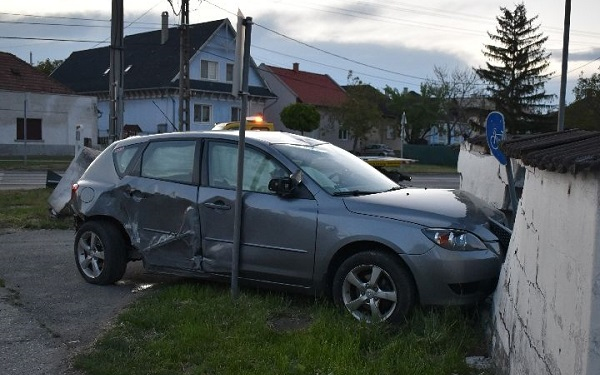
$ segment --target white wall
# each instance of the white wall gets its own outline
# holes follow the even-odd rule
[[[502,210],[511,209],[511,203],[508,188],[509,184],[505,166],[501,165],[496,158],[485,152],[483,147],[464,142],[461,146],[457,164],[457,170],[460,175],[460,189],[471,193],[489,203],[495,207]],[[512,164],[513,174],[521,167],[517,161],[513,161]],[[516,188],[522,188],[523,184],[522,179],[516,178],[515,182]]]
[[[495,361],[505,374],[572,374],[595,375],[600,374],[600,279],[599,208],[600,186],[598,174],[562,174],[527,168],[524,188],[514,228],[513,236],[494,297],[493,336],[493,354]]]
[[[76,125],[82,125],[82,137],[92,139],[92,145],[96,145],[97,135],[97,123],[96,98],[92,97],[75,95],[62,95],[38,93],[29,93],[6,91],[0,91],[0,144],[4,154],[18,153],[24,146],[24,141],[16,141],[17,118],[23,118],[25,114],[25,100],[27,101],[26,110],[27,118],[37,118],[42,120],[42,141],[27,141],[28,154],[53,154],[62,152],[73,153],[76,142]]]

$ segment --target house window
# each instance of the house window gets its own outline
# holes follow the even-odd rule
[[[17,118],[16,139],[19,140],[42,140],[42,119],[27,118],[26,136],[25,135],[24,118]]]
[[[218,79],[218,63],[214,61],[202,60],[201,61],[201,79],[216,80]]]
[[[237,107],[231,107],[231,117],[230,121],[241,121],[241,108]]]
[[[210,105],[200,104],[195,104],[194,107],[194,122],[205,123],[209,123],[211,122],[212,114],[212,108]]]
[[[342,140],[348,140],[348,131],[345,129],[339,129],[338,136],[339,139]]]
[[[228,63],[227,65],[226,63],[226,80],[227,82],[231,82],[233,81],[234,69],[234,64],[232,64]]]

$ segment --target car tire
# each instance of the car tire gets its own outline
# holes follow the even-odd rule
[[[333,300],[336,305],[349,311],[355,319],[370,322],[385,321],[392,322],[403,321],[413,308],[416,302],[416,288],[412,276],[407,268],[399,260],[392,256],[380,251],[364,251],[351,256],[342,263],[335,274],[332,285]]]
[[[86,281],[93,284],[106,285],[111,284],[121,279],[124,274],[127,265],[125,240],[116,226],[106,221],[91,221],[83,224],[78,230],[76,234],[74,248],[75,259],[78,270]]]

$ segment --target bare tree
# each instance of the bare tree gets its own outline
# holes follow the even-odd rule
[[[435,78],[426,83],[434,94],[439,100],[441,121],[446,133],[446,144],[450,144],[452,139],[452,134],[470,135],[472,131],[469,119],[474,116],[473,110],[476,109],[476,98],[482,95],[482,89],[478,82],[479,80],[477,75],[470,67],[457,67],[451,71],[444,67],[434,66],[434,72]]]

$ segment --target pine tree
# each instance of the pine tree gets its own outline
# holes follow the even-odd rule
[[[546,94],[544,87],[552,73],[544,73],[548,67],[550,54],[545,51],[543,45],[548,38],[538,31],[540,26],[533,24],[537,17],[527,18],[525,6],[522,2],[516,6],[513,12],[501,6],[501,15],[496,18],[498,22],[496,29],[496,34],[488,33],[491,40],[498,43],[486,45],[483,54],[488,60],[486,69],[480,68],[475,70],[478,76],[485,82],[498,111],[504,114],[507,129],[514,133],[521,132],[546,130],[547,123],[543,122],[542,110],[544,103],[554,96]]]

